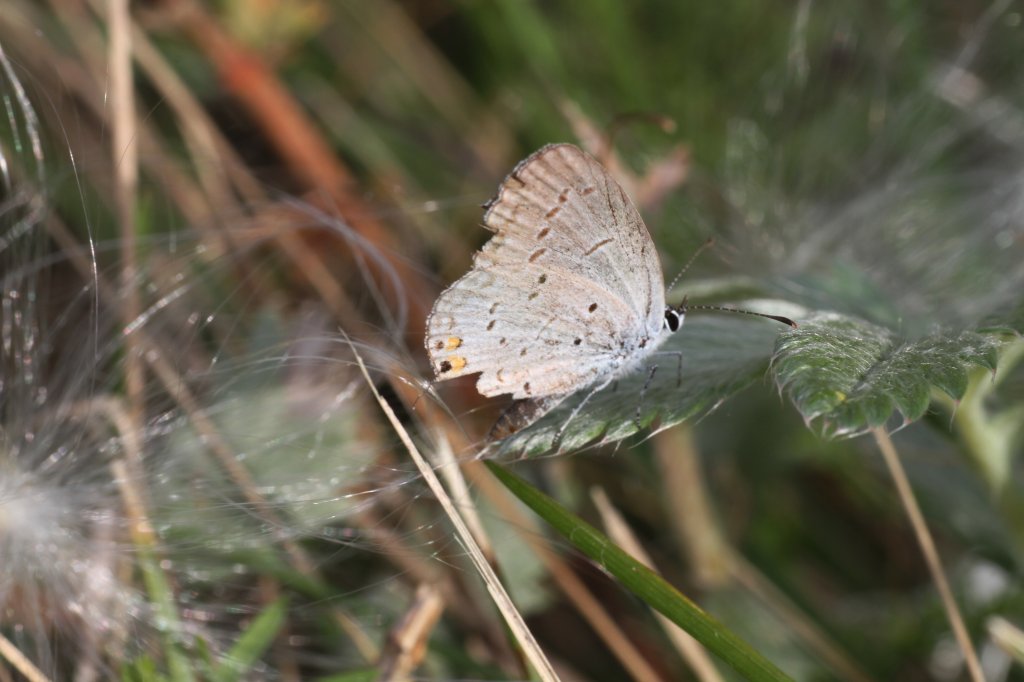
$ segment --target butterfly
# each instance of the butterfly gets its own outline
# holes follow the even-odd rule
[[[547,145],[519,163],[500,186],[496,197],[485,205],[484,226],[495,234],[474,257],[472,269],[440,294],[427,320],[425,344],[435,375],[440,381],[478,372],[477,390],[486,397],[510,394],[515,400],[491,430],[490,439],[501,439],[533,423],[572,394],[589,388],[588,398],[616,379],[636,370],[672,334],[682,327],[687,305],[666,306],[664,278],[656,249],[640,214],[624,190],[595,158],[570,143]]]

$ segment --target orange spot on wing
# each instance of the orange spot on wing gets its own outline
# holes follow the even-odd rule
[[[458,372],[465,368],[467,364],[467,360],[463,357],[459,356],[451,356],[449,360],[451,367],[451,371]]]
[[[460,337],[450,336],[446,341],[444,346],[445,350],[451,351],[459,348],[462,344],[462,340]]]

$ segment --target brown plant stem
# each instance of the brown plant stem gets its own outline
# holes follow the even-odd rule
[[[955,636],[961,648],[970,677],[973,682],[984,682],[984,677],[978,657],[949,584],[931,534],[924,519],[896,450],[888,433],[880,427],[872,428],[872,433],[893,479],[901,501],[910,520],[930,573],[934,581]]]

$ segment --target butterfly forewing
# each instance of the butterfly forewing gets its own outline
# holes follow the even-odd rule
[[[654,246],[638,213],[621,188],[593,158],[572,145],[547,146],[522,162],[504,182],[485,216],[485,225],[497,233],[476,256],[473,269],[440,295],[428,320],[426,345],[436,374],[441,379],[479,372],[478,391],[489,396],[510,393],[517,398],[569,394],[615,371],[660,331],[664,305],[663,279]]]
[[[660,327],[664,304],[664,282],[655,247],[641,217],[624,191],[596,159],[573,145],[559,144],[545,147],[521,162],[506,179],[484,217],[484,225],[498,234],[483,247],[476,260],[482,264],[526,259],[581,274],[597,286],[619,297],[656,329]]]

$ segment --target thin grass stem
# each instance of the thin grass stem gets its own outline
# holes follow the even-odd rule
[[[973,682],[984,682],[984,677],[978,657],[951,589],[937,552],[935,544],[915,497],[894,445],[888,433],[880,427],[875,427],[872,432],[896,486],[901,501],[913,527],[929,570],[935,583],[955,636],[961,648],[970,677]]]

